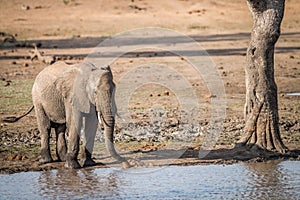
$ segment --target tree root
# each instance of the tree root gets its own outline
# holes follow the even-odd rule
[[[35,47],[34,45],[34,50],[32,51],[30,51],[30,56],[31,60],[37,59],[38,60],[43,62],[47,64],[53,64],[56,60],[54,56],[44,56],[43,53],[39,52],[36,45]]]

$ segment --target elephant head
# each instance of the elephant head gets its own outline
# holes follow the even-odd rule
[[[81,113],[89,114],[89,116],[93,115],[94,117],[98,119],[99,123],[103,122],[104,126],[105,144],[108,152],[117,160],[122,162],[126,160],[118,154],[115,149],[114,144],[114,129],[115,121],[116,107],[114,97],[115,83],[114,85],[112,73],[109,66],[102,68],[95,67],[94,65],[89,63],[84,63],[79,69],[79,71],[74,81],[74,88],[73,107]]]

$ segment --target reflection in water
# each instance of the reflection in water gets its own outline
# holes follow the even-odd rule
[[[134,168],[123,170],[116,168],[105,168],[91,169],[69,170],[64,169],[40,172],[26,172],[8,175],[0,174],[0,199],[99,199],[300,199],[300,161],[272,161],[268,162],[225,165],[174,166],[153,169],[141,168]]]
[[[41,172],[40,176],[38,179],[38,184],[40,188],[41,196],[50,196],[54,198],[92,198],[113,197],[117,198],[118,194],[118,186],[119,182],[114,171],[111,171],[106,174],[105,173],[100,177],[99,175],[95,174],[93,170],[87,169],[78,170],[74,170],[58,169],[60,170],[47,171]]]
[[[297,178],[295,168],[291,167],[292,163],[291,161],[289,167],[280,165],[283,162],[276,160],[278,161],[273,161],[253,163],[249,163],[245,164],[250,173],[249,178],[249,183],[251,186],[251,192],[246,196],[255,199],[263,199],[267,198],[274,199],[292,199],[297,198],[297,192],[293,193],[293,191],[299,191],[299,179],[299,175]],[[294,182],[294,177],[291,176],[296,176],[297,181]],[[293,181],[295,184],[297,185],[293,185]]]

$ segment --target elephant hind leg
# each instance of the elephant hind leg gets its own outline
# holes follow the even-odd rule
[[[41,157],[39,161],[41,163],[48,163],[53,161],[53,160],[50,153],[50,146],[49,142],[50,142],[51,123],[49,119],[45,113],[43,108],[42,105],[35,105],[35,109],[37,118],[38,127],[40,132],[41,142]]]
[[[66,125],[64,124],[57,124],[55,125],[56,139],[56,154],[58,158],[58,161],[66,161],[67,148],[65,136],[66,129]]]
[[[79,145],[79,140],[80,138],[75,125],[73,123],[70,128],[68,132],[69,132],[68,141],[68,147],[67,151],[65,167],[74,169],[79,168],[81,167],[78,161]]]

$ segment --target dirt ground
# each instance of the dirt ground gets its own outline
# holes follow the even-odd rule
[[[84,0],[60,0],[56,1],[20,0],[2,1],[0,9],[0,107],[1,118],[13,115],[18,115],[26,111],[32,103],[30,91],[35,77],[42,69],[48,65],[52,58],[70,63],[79,63],[101,42],[105,39],[120,33],[137,28],[154,27],[167,28],[189,36],[199,43],[207,52],[215,65],[224,85],[226,94],[226,116],[223,129],[216,143],[212,149],[204,149],[200,146],[203,139],[202,134],[188,145],[182,144],[176,146],[173,140],[167,137],[156,139],[139,141],[125,137],[119,126],[115,137],[120,139],[117,145],[119,151],[132,160],[133,165],[140,166],[150,166],[171,164],[230,163],[248,160],[257,161],[263,160],[259,151],[254,155],[250,155],[241,150],[234,149],[234,144],[241,136],[244,124],[243,115],[243,107],[245,99],[245,74],[244,70],[246,51],[250,36],[252,20],[246,1],[228,0],[181,0],[167,1],[145,0]],[[300,92],[300,2],[296,0],[286,0],[285,16],[282,25],[282,34],[276,46],[275,57],[275,76],[278,88],[280,124],[281,135],[284,143],[295,155],[293,159],[299,159],[300,135],[300,96],[288,96],[287,93]],[[63,163],[55,163],[42,165],[38,164],[39,144],[39,138],[34,111],[29,116],[16,123],[12,124],[1,122],[0,133],[0,173],[11,173],[32,170],[42,170],[62,167]],[[210,106],[214,96],[208,89],[201,77],[197,76],[188,63],[178,56],[146,50],[142,52],[134,52],[116,59],[111,66],[117,86],[122,77],[130,70],[145,63],[162,63],[172,67],[181,73],[192,86],[201,106],[199,122],[205,130],[209,126]],[[176,116],[173,112],[178,102],[174,104],[175,95],[167,88],[150,86],[137,89],[130,102],[130,108],[137,124],[149,124],[148,109],[157,104],[164,105],[169,108],[168,113],[170,126],[176,120]],[[100,146],[93,156],[97,161],[109,166],[118,165],[104,155]],[[43,60],[31,60],[30,55],[34,45],[47,57]],[[199,152],[205,154],[209,150],[210,154],[198,160]],[[176,157],[169,156],[157,159],[167,151]],[[277,156],[269,154],[266,158],[271,159]],[[97,166],[103,167],[101,163]]]

